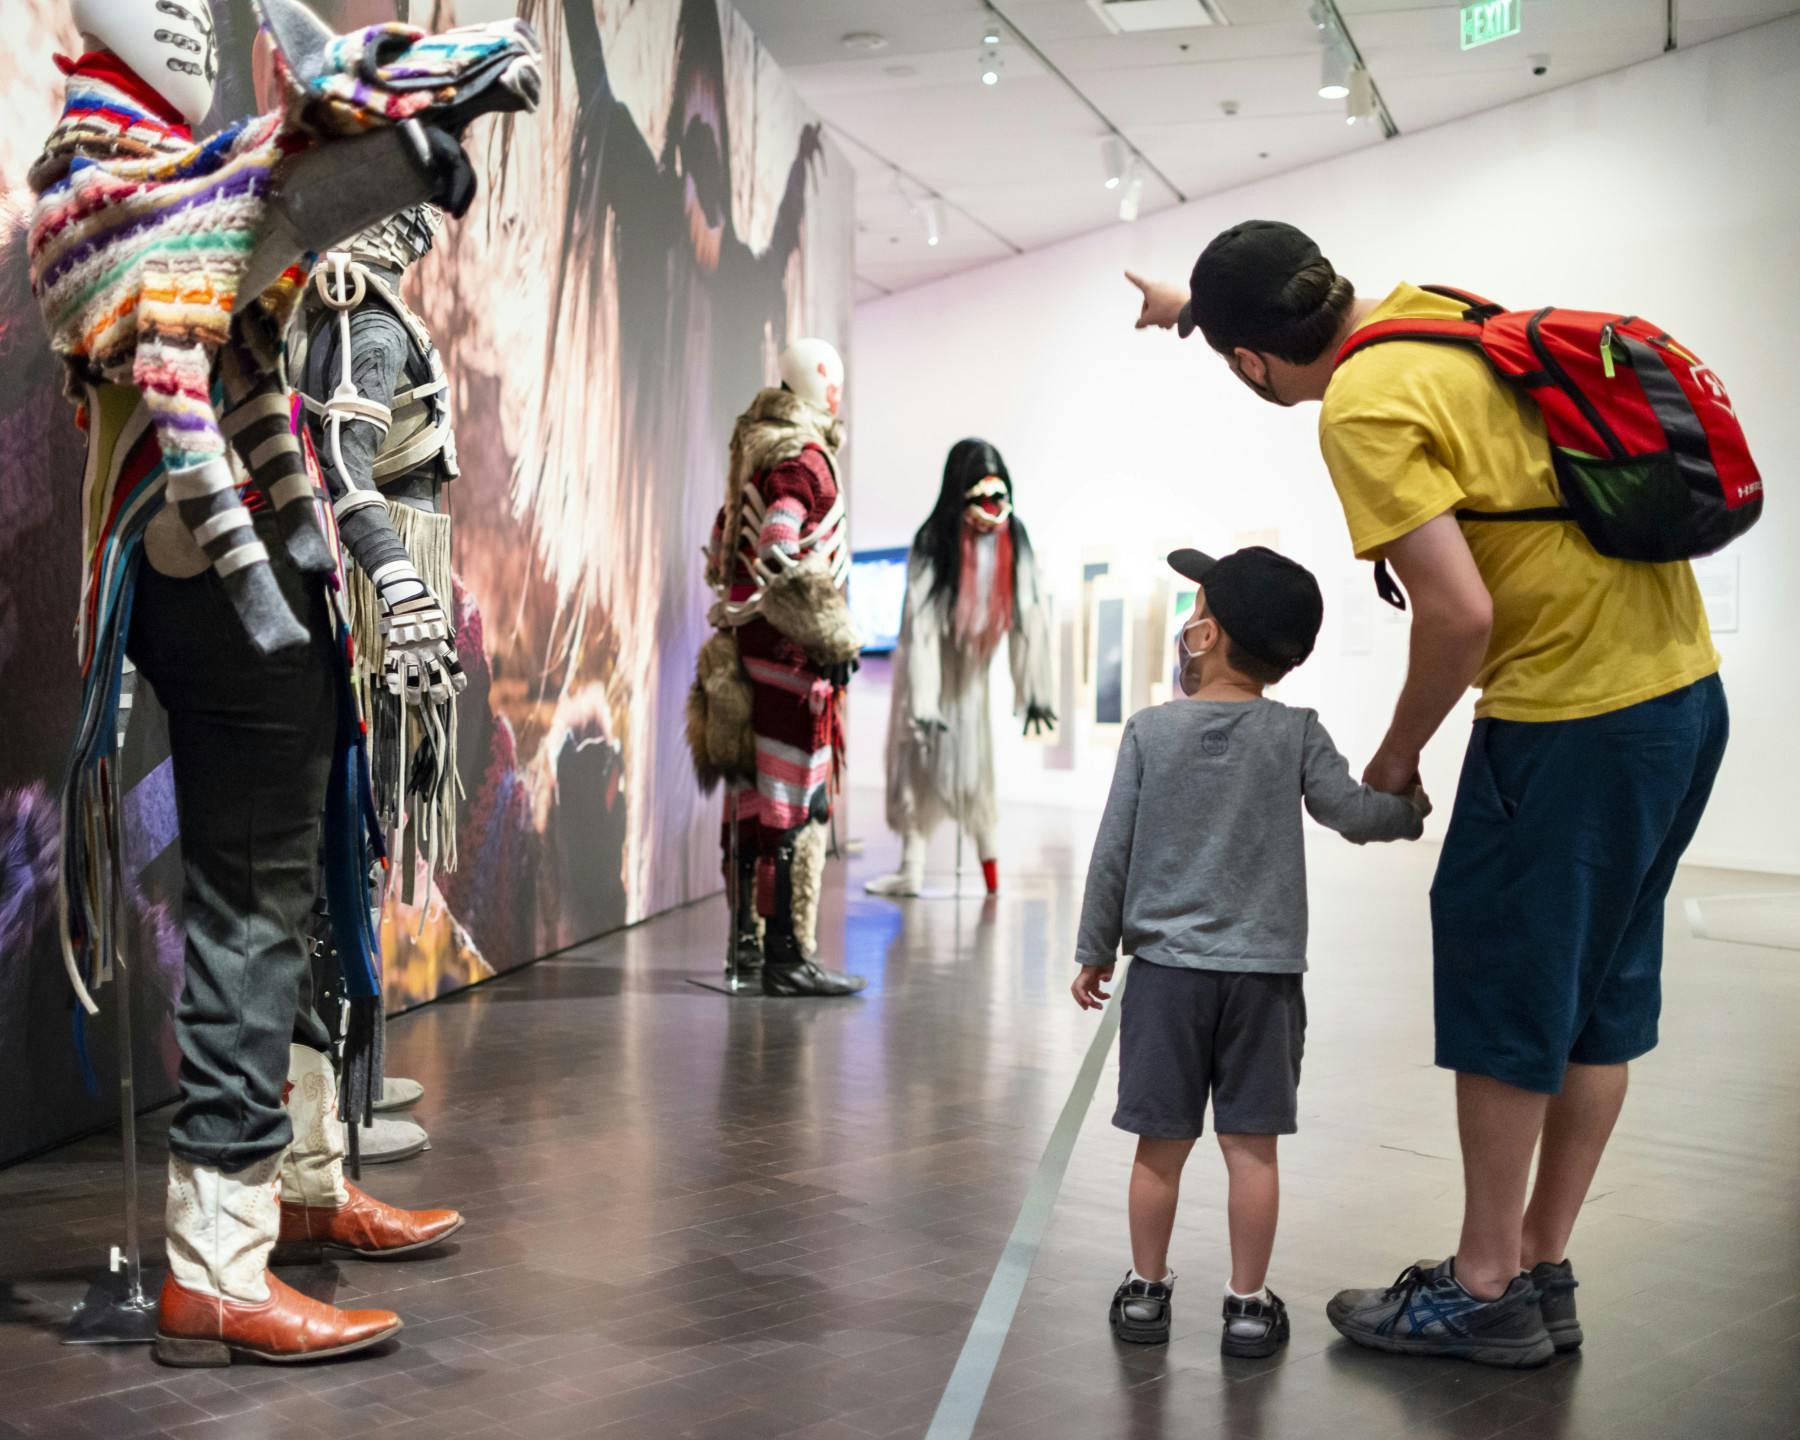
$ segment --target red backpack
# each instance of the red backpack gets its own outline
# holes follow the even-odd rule
[[[1434,286],[1425,288],[1465,306],[1461,319],[1401,318],[1374,323],[1352,333],[1337,355],[1337,365],[1372,345],[1395,340],[1461,344],[1476,347],[1500,376],[1526,390],[1538,404],[1546,424],[1563,505],[1504,512],[1458,510],[1458,518],[1487,521],[1573,521],[1600,555],[1655,564],[1709,555],[1746,531],[1761,517],[1763,485],[1726,389],[1713,371],[1654,324],[1635,317],[1549,307],[1514,312],[1465,292]]]

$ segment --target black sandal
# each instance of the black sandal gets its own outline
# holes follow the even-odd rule
[[[1112,1299],[1109,1318],[1114,1338],[1127,1343],[1148,1345],[1168,1343],[1171,1329],[1173,1276],[1165,1283],[1135,1279],[1129,1271]]]
[[[1272,1291],[1266,1291],[1267,1300],[1241,1299],[1229,1294],[1223,1300],[1221,1354],[1242,1358],[1267,1358],[1289,1340],[1290,1328],[1286,1304]]]

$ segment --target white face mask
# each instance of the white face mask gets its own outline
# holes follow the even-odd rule
[[[1178,668],[1177,681],[1184,695],[1191,696],[1199,689],[1197,674],[1190,679],[1190,671],[1193,667],[1193,662],[1208,652],[1203,650],[1197,651],[1190,649],[1186,638],[1188,630],[1199,622],[1189,621],[1184,623],[1178,632],[1177,641]]]

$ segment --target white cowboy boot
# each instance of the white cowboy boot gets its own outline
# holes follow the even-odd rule
[[[155,1356],[163,1364],[192,1367],[229,1365],[236,1353],[272,1361],[300,1361],[347,1353],[378,1342],[402,1328],[398,1316],[386,1311],[342,1311],[296,1292],[268,1272],[268,1261],[280,1230],[279,1157],[270,1157],[233,1173],[170,1156],[166,1222],[169,1269],[161,1292]]]
[[[325,1248],[369,1258],[384,1258],[428,1248],[461,1228],[464,1218],[452,1210],[408,1211],[378,1201],[345,1178],[346,1128],[338,1117],[336,1079],[328,1055],[304,1046],[292,1045],[286,1103],[295,1138],[281,1168],[280,1238],[282,1259],[309,1259]],[[383,1125],[404,1125],[410,1122],[378,1121]]]

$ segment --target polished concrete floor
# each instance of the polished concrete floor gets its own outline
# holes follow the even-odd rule
[[[309,1293],[399,1310],[407,1330],[390,1350],[311,1369],[162,1370],[141,1350],[60,1347],[60,1323],[117,1233],[113,1143],[96,1139],[0,1174],[0,1436],[720,1437],[852,1440],[926,1433],[1094,1031],[1065,993],[1090,818],[1020,810],[1006,819],[1006,894],[996,903],[868,900],[859,882],[893,860],[887,836],[835,873],[824,933],[873,984],[861,1000],[824,1005],[726,999],[687,983],[712,971],[725,917],[717,902],[678,912],[401,1019],[389,1033],[393,1070],[423,1079],[434,1149],[414,1162],[369,1171],[369,1188],[398,1203],[460,1205],[470,1224],[445,1252],[408,1263],[343,1263],[285,1273]],[[1301,1135],[1284,1144],[1284,1216],[1272,1282],[1293,1306],[1293,1343],[1271,1362],[1221,1361],[1215,1298],[1226,1271],[1221,1166],[1209,1146],[1195,1151],[1174,1249],[1180,1280],[1174,1342],[1163,1350],[1114,1346],[1105,1305],[1127,1263],[1122,1202],[1131,1141],[1111,1128],[1108,1059],[974,1431],[980,1437],[1544,1437],[1548,1440],[1745,1440],[1800,1433],[1800,954],[1692,938],[1672,905],[1663,1047],[1643,1065],[1573,1249],[1589,1343],[1580,1356],[1528,1374],[1379,1356],[1339,1342],[1321,1312],[1336,1287],[1387,1282],[1408,1262],[1452,1247],[1460,1191],[1448,1078],[1429,1067],[1428,849],[1352,848],[1324,841],[1313,852],[1314,943]],[[1795,883],[1694,871],[1676,895],[1794,889]],[[147,1193],[160,1197],[161,1125],[153,1118],[143,1157]]]

